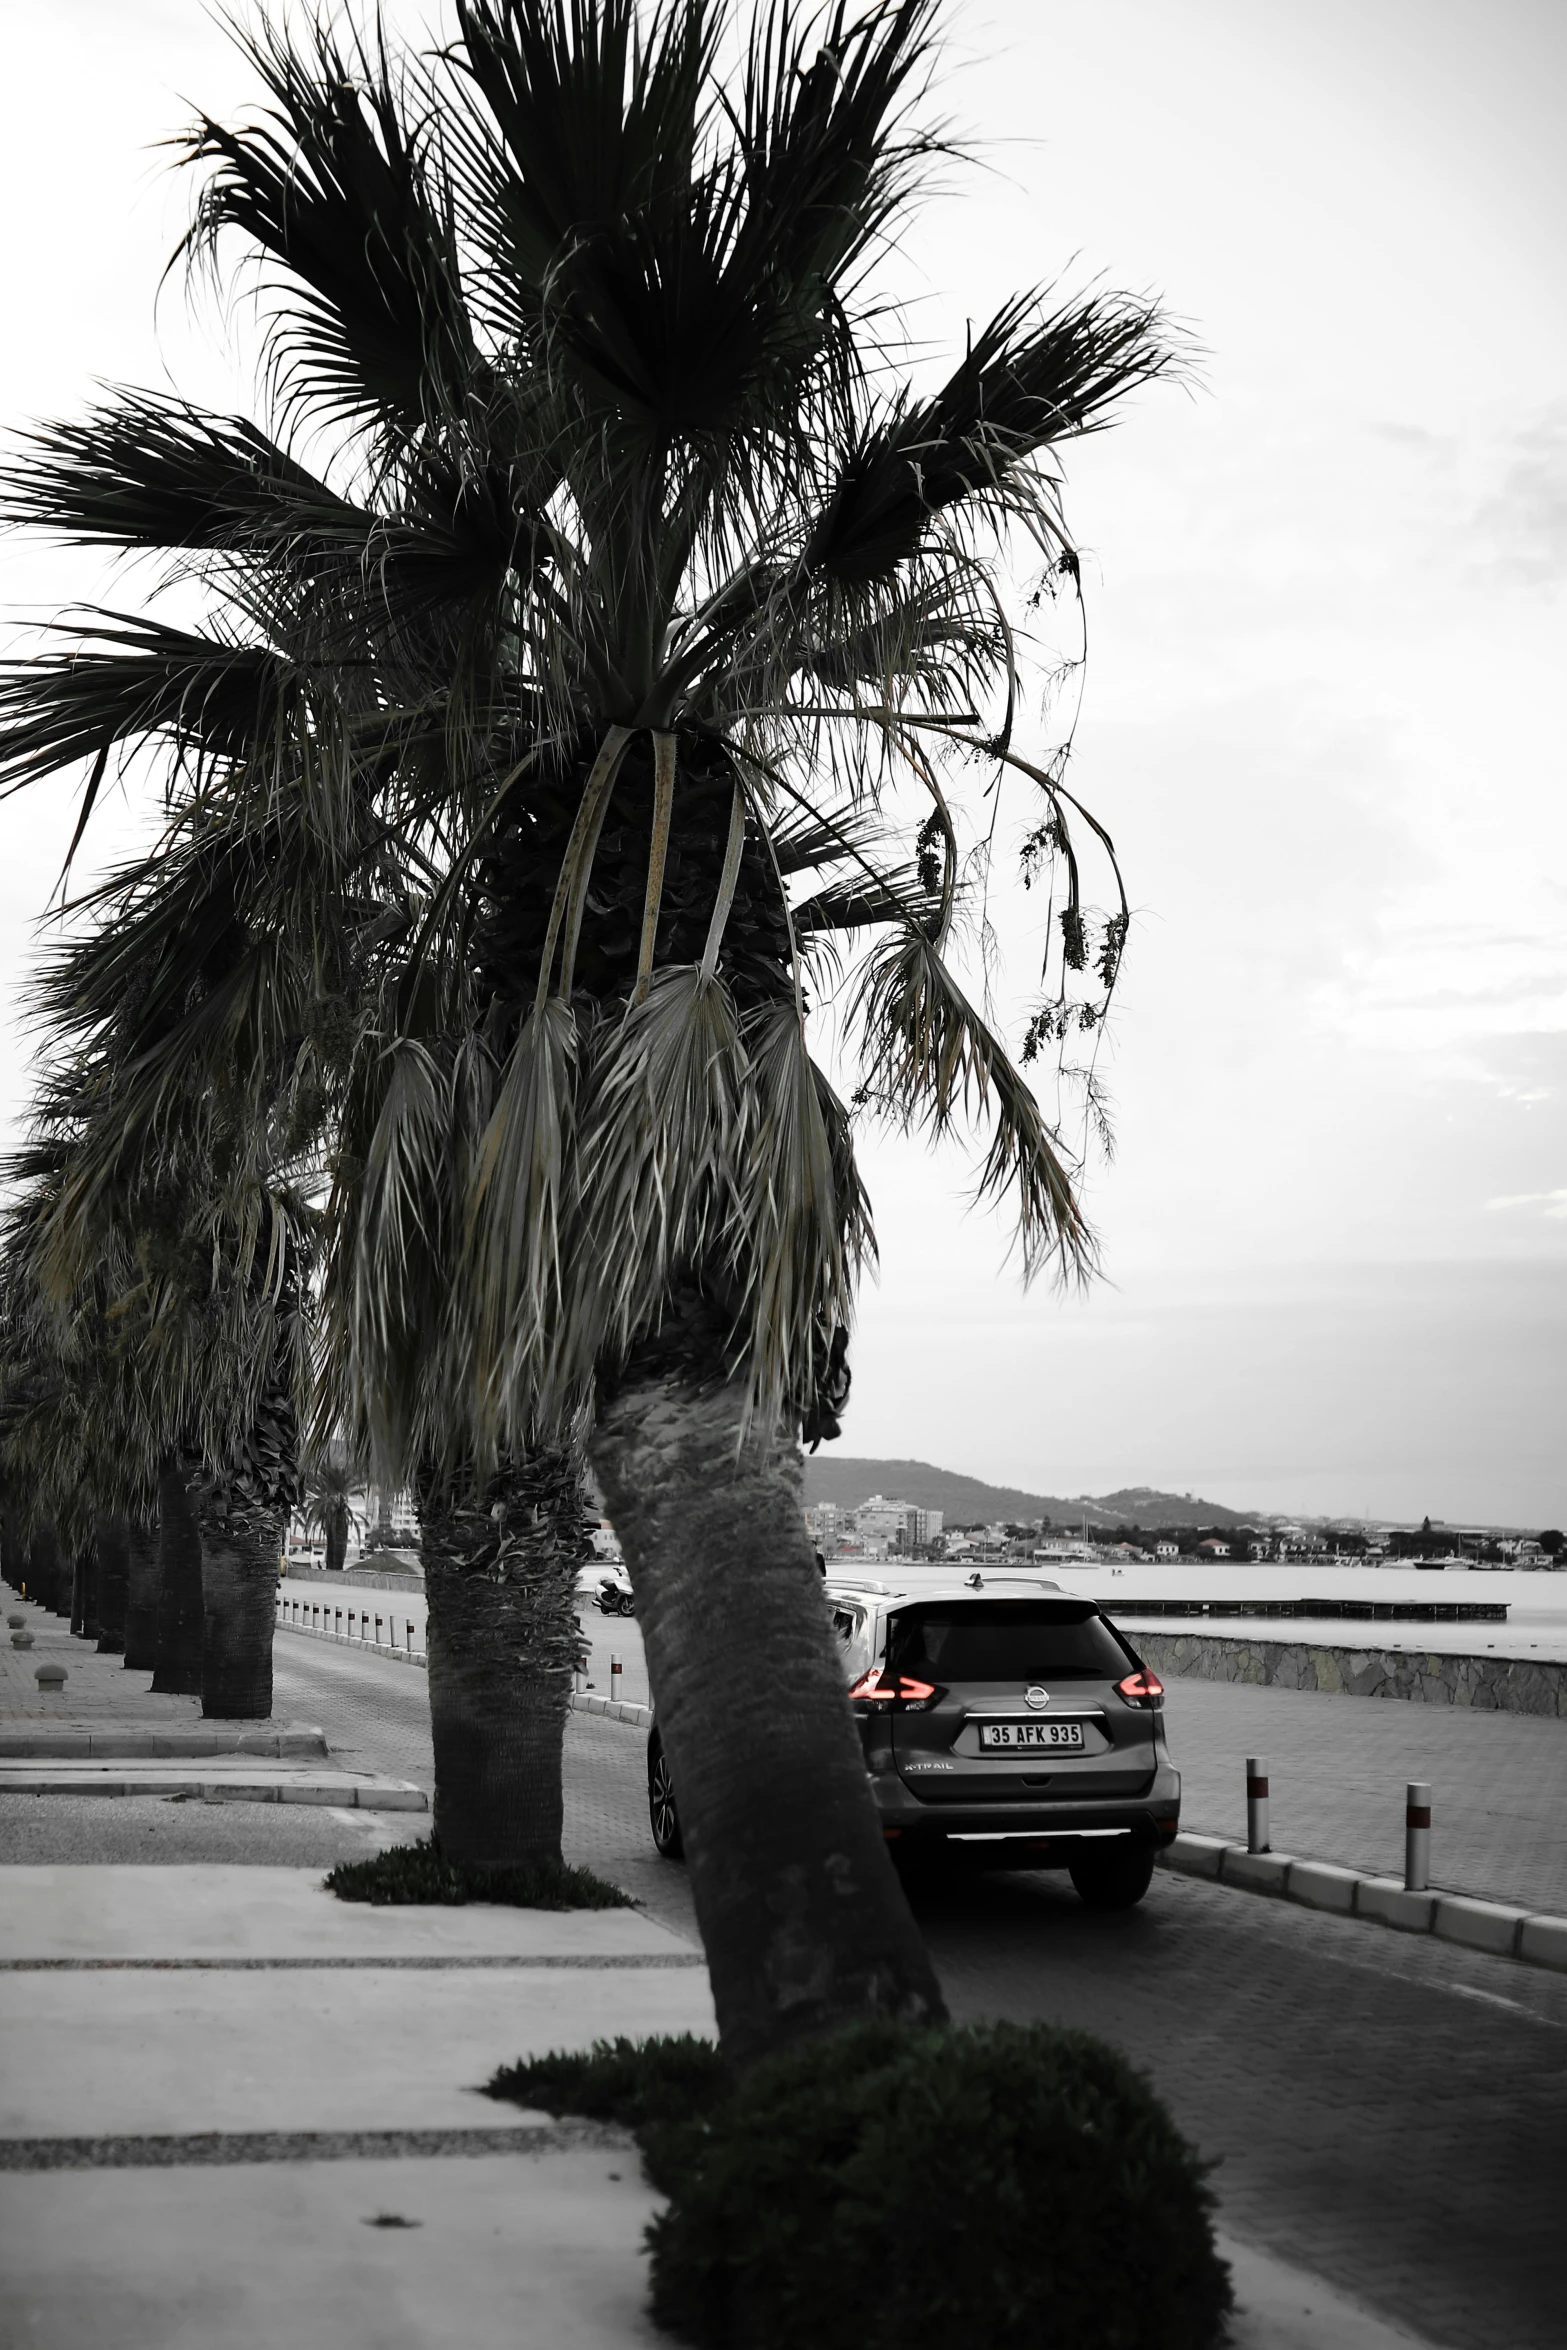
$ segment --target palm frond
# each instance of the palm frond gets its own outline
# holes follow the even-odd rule
[[[1095,1250],[1056,1142],[1029,1087],[991,1028],[966,997],[931,941],[917,930],[875,948],[862,974],[854,1010],[862,1039],[867,1094],[893,1121],[940,1137],[970,1117],[989,1121],[990,1138],[976,1188],[976,1199],[998,1202],[1010,1192],[1024,1276],[1030,1280],[1053,1255],[1063,1276],[1080,1275],[1091,1266]]]
[[[825,1377],[835,1331],[851,1324],[858,1278],[875,1253],[869,1201],[855,1166],[847,1114],[808,1053],[800,1018],[792,1006],[779,1006],[754,1016],[746,1036],[756,1108],[748,1156],[745,1213],[748,1344],[754,1408],[760,1425],[770,1430],[804,1409]]]
[[[210,760],[239,758],[281,723],[298,677],[289,662],[269,646],[229,642],[144,619],[105,612],[86,630],[60,628],[71,649],[12,664],[0,674],[0,794],[125,746],[157,741],[200,772]]]
[[[535,1392],[565,1308],[574,1201],[568,1189],[573,1172],[579,1047],[577,1022],[570,1005],[556,997],[529,1011],[508,1058],[477,1153],[468,1196],[465,1231],[465,1273],[475,1303],[476,1403],[482,1426],[492,1431],[506,1419],[505,1396],[516,1387]]]
[[[283,274],[265,280],[276,305],[271,328],[288,404],[309,403],[328,416],[383,424],[400,439],[419,436],[434,411],[460,412],[470,396],[480,364],[463,294],[456,229],[422,110],[410,120],[385,51],[342,45],[319,18],[294,38],[279,26],[239,39],[272,104],[261,120],[235,131],[204,115],[178,143],[183,163],[203,173],[193,226],[181,249],[192,261],[211,257],[225,231],[234,230]]]

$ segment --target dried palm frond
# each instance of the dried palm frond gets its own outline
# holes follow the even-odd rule
[[[931,940],[915,929],[875,947],[861,977],[854,1009],[865,1061],[867,1094],[893,1122],[941,1136],[969,1117],[990,1121],[991,1134],[975,1197],[996,1202],[1011,1192],[1024,1277],[1031,1280],[1052,1255],[1064,1276],[1081,1275],[1092,1266],[1095,1248],[1076,1201],[1071,1176],[1035,1098],[991,1028],[963,993]]]

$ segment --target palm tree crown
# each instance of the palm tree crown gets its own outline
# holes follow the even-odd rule
[[[936,1133],[973,1112],[989,1122],[980,1191],[1013,1199],[1026,1267],[1082,1264],[1090,1246],[1063,1156],[1011,1054],[950,971],[965,796],[978,761],[1028,774],[1042,797],[1033,848],[1066,868],[1060,976],[1114,984],[1125,902],[1095,945],[1084,933],[1072,795],[1013,745],[1016,634],[1004,597],[1008,545],[1031,541],[1049,577],[1076,580],[1053,449],[1110,421],[1127,392],[1171,366],[1172,342],[1149,304],[1112,295],[1009,303],[933,390],[916,390],[873,281],[939,141],[920,125],[936,0],[806,16],[785,0],[745,22],[707,0],[457,0],[455,42],[435,55],[394,57],[385,36],[260,33],[249,47],[269,103],[252,124],[197,123],[182,150],[200,185],[187,255],[220,268],[237,240],[254,265],[268,331],[269,429],[141,393],[39,434],[8,480],[12,518],[162,558],[208,597],[204,628],[114,616],[0,684],[0,783],[89,763],[88,806],[114,756],[145,748],[178,780],[181,809],[265,875],[265,913],[249,923],[247,1064],[271,1072],[348,1002],[312,1113],[332,1148],[328,1402],[385,1473],[558,1429],[644,1338],[692,1311],[746,1375],[763,1426],[825,1410],[871,1229],[844,1108],[806,1047],[809,978],[848,939],[864,1098]],[[174,1022],[164,1049],[235,1051],[237,997],[226,1020]],[[255,982],[282,935],[319,942],[277,987]],[[326,943],[347,927],[351,988]]]

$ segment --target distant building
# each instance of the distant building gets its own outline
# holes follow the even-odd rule
[[[1231,1557],[1231,1547],[1228,1542],[1210,1537],[1198,1543],[1196,1547],[1196,1555],[1208,1561],[1227,1560]]]
[[[941,1536],[944,1520],[941,1510],[926,1509],[900,1498],[889,1498],[876,1493],[862,1503],[853,1514],[854,1532],[862,1543],[886,1545],[886,1552],[910,1552],[931,1547]]]
[[[1163,1562],[1176,1560],[1180,1557],[1179,1544],[1171,1540],[1156,1541],[1154,1548],[1155,1560]]]

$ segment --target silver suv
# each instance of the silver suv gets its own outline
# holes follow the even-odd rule
[[[1096,1908],[1128,1908],[1147,1891],[1156,1852],[1179,1830],[1180,1783],[1164,1738],[1162,1686],[1093,1601],[1067,1596],[1044,1577],[977,1573],[960,1580],[927,1571],[900,1582],[829,1575],[825,1590],[885,1836],[900,1865],[943,1856],[1011,1868],[1066,1868],[1081,1898]],[[649,1814],[658,1850],[676,1858],[681,1847],[675,1795],[654,1726],[649,1745]]]

